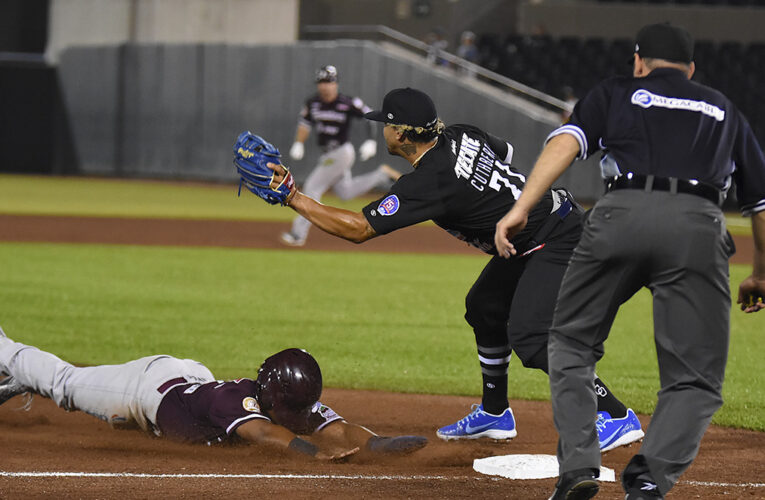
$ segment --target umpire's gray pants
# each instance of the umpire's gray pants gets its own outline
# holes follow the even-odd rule
[[[653,294],[654,334],[661,384],[656,408],[640,451],[648,471],[625,470],[625,474],[649,472],[663,494],[667,493],[696,456],[700,441],[714,413],[722,404],[721,392],[728,349],[730,302],[728,260],[733,251],[721,210],[711,202],[693,195],[633,190],[619,190],[606,194],[596,205],[585,227],[561,286],[548,348],[550,382],[554,420],[560,436],[558,455],[561,474],[576,469],[599,466],[601,457],[595,428],[596,396],[592,387],[595,365],[603,354],[603,346],[619,307],[643,286],[648,287]]]

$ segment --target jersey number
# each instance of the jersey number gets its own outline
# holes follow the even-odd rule
[[[510,189],[513,195],[516,200],[520,197],[521,189],[510,181],[497,170],[493,170],[488,186],[498,192],[503,186]],[[525,178],[522,174],[511,171],[508,166],[498,161],[495,161],[495,166],[501,170],[508,176],[517,178],[525,183]]]

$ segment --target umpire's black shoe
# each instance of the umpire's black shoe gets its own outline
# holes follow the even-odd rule
[[[638,477],[627,490],[625,500],[663,500],[663,497],[654,481],[647,479],[645,479]]]
[[[586,500],[595,496],[599,490],[598,471],[588,468],[586,469],[579,469],[567,472],[561,476],[556,484],[555,490],[548,500]]]

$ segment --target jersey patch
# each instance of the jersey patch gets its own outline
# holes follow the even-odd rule
[[[400,205],[398,195],[390,195],[381,201],[381,202],[378,206],[378,211],[381,215],[388,216],[395,214],[398,210]]]
[[[251,397],[247,397],[242,400],[242,405],[245,410],[251,412],[259,412],[260,408],[255,398]]]
[[[668,97],[652,93],[644,89],[638,89],[632,94],[631,103],[647,109],[653,106],[669,109],[677,109],[701,113],[711,117],[718,121],[723,121],[725,117],[725,111],[716,106],[703,101],[699,101],[687,99]]]

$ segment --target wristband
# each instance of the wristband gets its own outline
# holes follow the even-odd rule
[[[289,444],[289,448],[293,450],[313,457],[318,453],[318,447],[313,444],[298,437],[292,439]]]

